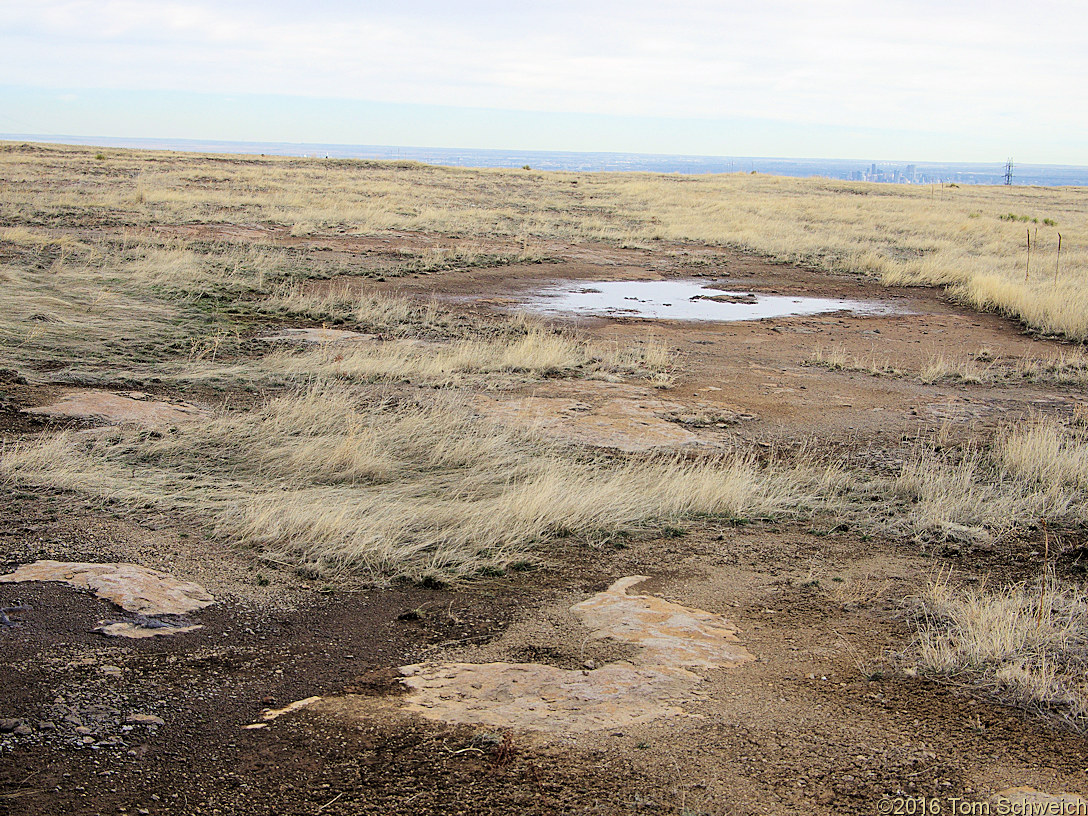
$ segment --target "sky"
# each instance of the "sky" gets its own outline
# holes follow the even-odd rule
[[[0,0],[0,133],[551,150],[610,151],[739,156],[1000,162],[1011,156],[1022,162],[1088,165],[1088,47],[1088,13],[1081,2],[976,0],[744,0],[653,0],[553,0],[348,2],[344,0],[192,0]]]

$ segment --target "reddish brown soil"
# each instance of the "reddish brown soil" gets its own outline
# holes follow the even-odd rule
[[[920,423],[940,425],[946,417],[977,427],[1049,409],[1068,412],[1082,396],[1078,389],[1020,384],[1007,388],[948,384],[924,385],[915,377],[874,376],[864,372],[833,372],[808,364],[818,353],[841,349],[864,364],[874,360],[915,375],[932,359],[966,360],[985,350],[990,359],[1008,361],[1056,354],[1057,345],[1022,332],[1008,319],[969,311],[953,303],[937,288],[884,287],[868,279],[822,273],[739,254],[690,246],[666,246],[654,251],[550,246],[547,253],[561,259],[553,263],[478,269],[359,285],[425,297],[436,296],[482,311],[514,308],[519,300],[546,282],[561,280],[612,280],[702,277],[727,280],[741,291],[890,302],[902,313],[884,316],[824,315],[726,323],[663,321],[632,318],[557,320],[575,325],[586,335],[623,344],[654,337],[677,353],[682,373],[678,385],[666,392],[667,399],[720,405],[724,410],[755,414],[759,421],[743,425],[743,432],[752,436],[889,439],[917,433]],[[548,388],[534,385],[527,389],[538,395],[548,394]]]
[[[40,559],[134,561],[205,584],[221,601],[198,615],[203,631],[143,641],[107,640],[90,629],[117,612],[95,596],[54,585],[3,586],[0,605],[28,604],[14,627],[0,627],[0,718],[23,718],[33,727],[29,735],[0,734],[0,814],[214,814],[831,813],[873,814],[882,796],[896,793],[980,800],[1013,784],[1084,793],[1088,788],[1084,737],[963,687],[931,683],[902,672],[912,633],[904,603],[938,568],[954,566],[958,574],[1024,579],[1038,568],[1031,541],[987,551],[922,554],[916,545],[795,524],[728,526],[716,521],[695,522],[671,537],[597,546],[570,539],[547,545],[542,568],[450,587],[363,587],[303,579],[203,536],[189,519],[131,511],[61,492],[7,488],[0,509],[0,568]],[[551,245],[540,250],[559,262],[347,283],[452,301],[483,315],[545,280],[726,274],[759,291],[892,300],[912,314],[860,318],[840,315],[718,325],[616,320],[582,321],[578,328],[593,338],[626,341],[654,335],[678,352],[679,381],[660,398],[757,416],[734,427],[695,429],[709,438],[818,439],[835,442],[844,456],[876,456],[949,420],[965,433],[1033,411],[1068,411],[1081,395],[1058,386],[924,386],[915,378],[877,377],[802,365],[820,347],[880,359],[915,373],[933,355],[987,350],[998,359],[1051,354],[1053,344],[1026,336],[1005,319],[963,311],[932,289],[893,289],[699,247],[664,246],[650,250]],[[699,718],[569,739],[440,725],[396,715],[396,666],[484,650],[494,659],[531,660],[574,668],[595,655],[579,634],[548,625],[552,611],[633,573],[654,576],[641,590],[730,617],[756,662],[706,674],[707,694],[690,708]],[[427,236],[293,238],[263,229],[179,227],[188,237],[263,240],[354,258],[403,246],[453,246],[455,239]],[[56,389],[7,383],[0,430],[9,441],[38,433],[44,425],[17,410],[49,401]],[[350,716],[306,708],[249,731],[260,711],[313,695],[352,695],[374,702]],[[570,383],[546,380],[518,393],[563,396]],[[131,712],[159,716],[164,725],[124,727]],[[71,714],[93,730],[96,745],[81,745]]]

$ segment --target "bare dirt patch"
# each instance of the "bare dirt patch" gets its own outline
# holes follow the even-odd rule
[[[507,397],[488,394],[476,395],[472,406],[484,416],[507,423],[536,430],[554,438],[586,445],[634,451],[708,444],[703,440],[668,417],[680,415],[684,407],[679,403],[663,400],[643,389],[588,382],[562,389],[571,396],[519,396]]]
[[[323,813],[870,813],[887,794],[984,800],[1015,785],[1084,795],[1088,756],[1083,737],[970,689],[912,678],[897,661],[913,637],[903,606],[927,577],[950,566],[967,578],[1019,580],[1037,574],[1042,556],[1034,539],[1010,541],[999,548],[928,548],[823,522],[696,519],[652,538],[560,539],[540,554],[538,569],[478,577],[460,586],[362,586],[341,575],[301,575],[193,529],[191,521],[164,508],[127,508],[44,488],[9,491],[0,507],[4,571],[41,559],[154,566],[206,587],[220,602],[199,612],[203,628],[169,638],[107,639],[93,628],[116,611],[106,600],[51,584],[4,584],[3,606],[28,607],[0,630],[0,717],[20,724],[0,737],[0,813]],[[967,436],[1032,413],[1073,415],[1080,398],[1073,387],[1042,383],[923,384],[915,377],[826,370],[808,362],[821,347],[914,373],[948,349],[1012,360],[1050,353],[1056,344],[1022,334],[1009,320],[966,312],[930,288],[891,289],[851,276],[825,275],[715,248],[665,243],[641,250],[548,240],[539,250],[557,262],[412,272],[382,281],[353,275],[308,286],[405,293],[485,318],[502,314],[547,280],[705,276],[734,290],[853,299],[890,299],[910,314],[867,316],[827,315],[730,324],[684,324],[634,319],[559,321],[597,342],[625,345],[658,337],[676,356],[675,380],[660,391],[642,383],[552,378],[467,395],[481,414],[533,426],[573,442],[637,452],[656,447],[710,447],[754,440],[769,446],[812,439],[843,456],[895,464],[905,441],[941,431]],[[631,717],[624,724],[586,730],[573,713],[542,739],[526,709],[504,720],[449,724],[400,712],[409,699],[397,666],[446,666],[421,677],[480,686],[473,694],[507,694],[518,665],[539,699],[574,676],[644,682],[652,667],[636,663],[646,647],[609,636],[629,615],[588,630],[572,611],[627,575],[648,575],[639,596],[729,620],[752,659],[731,670],[705,668],[679,692],[651,684],[643,714],[658,706],[699,716]],[[418,234],[292,236],[281,227],[188,225],[164,229],[162,235],[261,243],[328,255],[345,264],[395,260],[396,249],[456,248],[460,238]],[[5,384],[0,427],[7,439],[31,439],[44,425],[22,410],[62,396],[56,386]],[[181,421],[192,416],[139,417],[154,401],[113,394],[137,421]],[[516,241],[473,239],[480,253],[516,250]],[[215,398],[253,406],[263,396],[231,391]],[[322,702],[262,717],[316,695]],[[374,389],[379,395],[408,393],[398,383]],[[484,665],[503,667],[487,678],[471,674]]]
[[[919,433],[920,422],[939,427],[949,399],[962,395],[982,406],[976,415],[983,424],[1044,411],[1055,391],[1072,393],[1069,387],[1051,387],[1032,383],[975,385],[923,384],[916,376],[933,358],[961,355],[966,359],[983,352],[991,358],[1030,359],[1055,353],[1055,344],[1024,334],[1006,318],[964,311],[937,289],[921,287],[888,287],[857,276],[824,274],[718,249],[664,244],[654,250],[549,243],[546,250],[555,263],[455,270],[438,276],[404,277],[381,283],[344,280],[313,283],[315,289],[349,286],[447,302],[465,310],[484,314],[510,311],[541,287],[556,281],[692,278],[763,294],[797,295],[884,302],[900,313],[869,315],[833,314],[723,323],[617,318],[552,318],[557,325],[572,325],[592,340],[622,346],[655,338],[677,354],[683,374],[661,398],[706,410],[759,417],[735,430],[745,438],[872,438],[888,441]],[[853,358],[914,374],[900,377],[878,376],[865,372],[835,372],[808,363],[820,351],[836,349]],[[565,382],[554,381],[521,390],[522,395],[538,398],[564,396]]]

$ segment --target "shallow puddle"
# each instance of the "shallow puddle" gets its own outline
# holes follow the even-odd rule
[[[543,288],[522,303],[521,308],[548,314],[568,314],[611,317],[632,317],[696,321],[739,321],[791,316],[802,316],[843,311],[864,315],[890,314],[899,311],[884,302],[795,296],[769,295],[737,291],[726,291],[701,281],[687,280],[661,280],[657,281],[569,281]]]

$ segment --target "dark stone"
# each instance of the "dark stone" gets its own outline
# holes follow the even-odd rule
[[[23,720],[16,718],[4,718],[0,720],[0,733],[12,733],[22,724]]]

